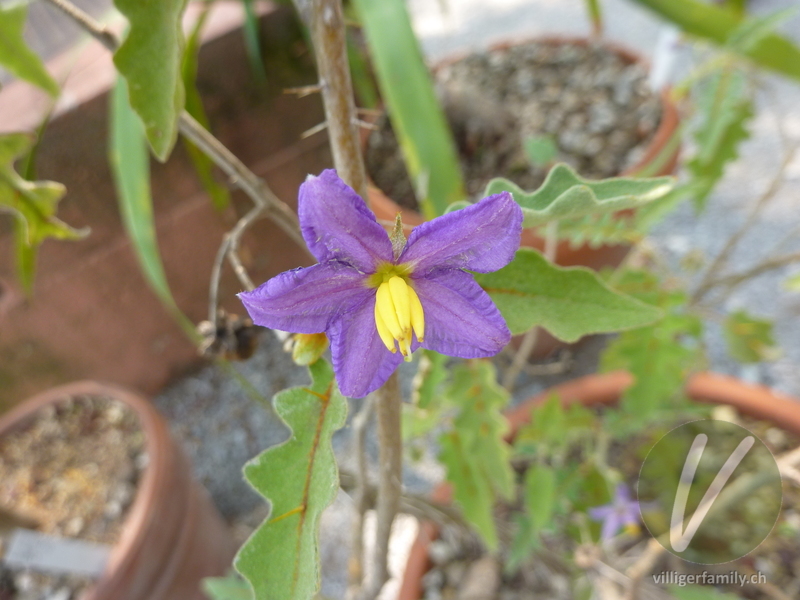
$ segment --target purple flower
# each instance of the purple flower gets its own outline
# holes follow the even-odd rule
[[[602,521],[601,540],[606,541],[612,538],[623,528],[630,532],[635,533],[639,531],[640,515],[640,507],[639,502],[631,499],[629,490],[625,484],[619,484],[616,489],[614,497],[611,503],[589,509],[589,516],[596,521]]]
[[[510,341],[510,332],[492,300],[464,269],[480,272],[496,271],[510,262],[519,246],[523,212],[506,191],[484,199],[478,203],[417,226],[406,241],[400,228],[390,238],[359,196],[330,169],[317,177],[311,176],[300,186],[298,212],[303,237],[319,264],[279,274],[251,292],[238,294],[256,325],[298,333],[326,333],[330,339],[333,365],[340,389],[346,395],[360,398],[380,387],[403,360],[420,346],[448,355],[465,358],[488,357],[497,353]]]

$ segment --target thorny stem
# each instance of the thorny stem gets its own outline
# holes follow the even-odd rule
[[[352,429],[353,443],[353,451],[357,462],[355,471],[353,475],[353,494],[356,511],[354,519],[352,534],[352,545],[349,566],[349,572],[350,586],[354,593],[360,588],[364,573],[363,564],[364,558],[363,539],[365,515],[369,507],[369,499],[367,495],[368,478],[367,459],[365,448],[365,443],[367,428],[375,405],[375,393],[369,395],[364,399],[362,407],[353,419]]]
[[[217,308],[218,287],[223,254],[223,248],[227,248],[227,253],[241,282],[250,282],[248,289],[252,289],[252,283],[237,255],[238,241],[245,229],[262,213],[271,217],[274,221],[300,248],[307,249],[300,231],[298,220],[292,209],[277,197],[262,179],[256,175],[224,145],[184,110],[179,116],[178,125],[179,131],[189,140],[229,177],[232,183],[248,195],[256,206],[258,214],[254,216],[252,211],[243,217],[223,241],[212,272],[212,283],[209,305],[210,322],[215,323]],[[47,0],[67,15],[111,52],[115,52],[120,44],[114,33],[68,0]]]
[[[330,142],[334,163],[340,177],[367,201],[366,171],[360,148],[353,91],[348,65],[345,40],[345,27],[340,0],[296,0],[299,11],[309,26],[316,59],[321,93],[323,98]],[[360,600],[373,600],[388,579],[388,553],[391,528],[399,506],[402,482],[401,396],[397,376],[395,372],[379,391],[376,407],[379,445],[379,482],[376,506],[377,520],[375,550],[372,559],[371,577],[357,594]]]
[[[345,41],[345,26],[342,11],[341,0],[311,0],[310,29],[315,52],[321,92],[323,98],[329,138],[335,166],[339,176],[368,202],[366,171],[360,147],[354,98]]]
[[[401,414],[402,400],[397,372],[395,371],[379,391],[376,406],[379,446],[379,469],[378,492],[376,507],[377,526],[371,576],[362,589],[359,600],[375,600],[389,577],[388,568],[388,555],[392,524],[399,509],[402,486],[402,457]]]
[[[537,343],[539,332],[539,328],[535,327],[525,333],[518,350],[514,356],[512,362],[504,376],[502,384],[507,390],[512,391],[517,378],[524,368]],[[545,235],[545,257],[551,262],[555,262],[557,253],[558,239],[558,221],[553,221],[547,224]]]

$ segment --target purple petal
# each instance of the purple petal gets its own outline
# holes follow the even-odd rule
[[[616,488],[615,493],[614,504],[626,504],[631,502],[631,497],[630,492],[628,488],[625,484],[618,484]]]
[[[502,316],[487,293],[474,280],[471,274],[458,270],[444,270],[429,277],[413,278],[413,284],[422,304],[425,320],[425,333],[423,347],[451,356],[466,358],[494,356],[510,341],[511,335]]]
[[[406,248],[397,263],[411,262],[415,264],[415,273],[422,275],[437,267],[462,268],[480,272],[490,272],[500,269],[511,261],[519,248],[523,215],[521,210],[508,191],[485,198],[469,207],[446,214],[416,227],[409,236]]]
[[[368,208],[363,199],[341,180],[333,169],[324,170],[318,177],[311,176],[300,186],[298,206],[299,219],[303,236],[310,251],[321,262],[336,260],[348,263],[366,273],[374,273],[377,261],[391,261],[393,257],[391,243],[386,232],[377,222],[374,215]]]
[[[269,280],[251,292],[243,292],[238,295],[254,322],[259,325],[296,333],[320,333],[328,329],[333,318],[359,304],[375,292],[364,285],[365,276],[353,267],[336,261],[285,272]]]
[[[596,506],[598,507],[589,508],[588,513],[591,519],[597,521],[602,521],[608,518],[614,512],[614,508],[610,505]]]
[[[616,513],[611,513],[603,522],[601,530],[601,540],[606,541],[612,539],[620,530],[623,524]]]
[[[361,305],[343,314],[333,322],[330,330],[332,361],[339,388],[344,395],[357,398],[363,397],[382,386],[403,360],[402,354],[389,352],[379,337],[374,318],[375,292],[371,289],[371,297],[364,300]]]

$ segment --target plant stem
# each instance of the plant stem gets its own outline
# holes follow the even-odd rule
[[[364,400],[361,408],[354,418],[352,424],[353,450],[356,460],[356,469],[353,475],[353,494],[356,511],[353,522],[351,555],[348,569],[351,588],[354,592],[360,588],[363,577],[364,550],[363,545],[365,515],[369,506],[369,499],[367,495],[368,479],[367,457],[365,450],[365,441],[367,428],[374,408],[375,400],[375,394],[369,394]]]
[[[381,389],[377,398],[376,411],[378,424],[379,454],[379,470],[378,493],[376,504],[377,521],[375,545],[372,561],[372,570],[370,579],[362,589],[359,600],[375,600],[389,577],[388,568],[388,555],[392,524],[399,509],[402,486],[402,454],[401,415],[402,399],[396,370]]]
[[[366,172],[360,146],[354,97],[348,63],[345,36],[345,27],[341,4],[341,0],[311,0],[310,25],[312,41],[314,46],[321,92],[323,98],[329,137],[335,166],[340,177],[367,201]]]

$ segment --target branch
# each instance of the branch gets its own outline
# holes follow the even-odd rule
[[[297,2],[301,10],[305,5],[310,4],[310,30],[316,58],[320,86],[324,104],[327,125],[334,164],[340,177],[368,202],[365,168],[356,124],[357,118],[345,42],[345,27],[340,0],[313,0],[309,2]]]
[[[396,370],[379,391],[376,407],[378,426],[379,452],[379,475],[378,494],[376,502],[377,526],[374,553],[372,557],[372,565],[371,576],[362,589],[359,596],[359,600],[375,600],[389,577],[388,568],[388,555],[392,524],[399,508],[402,489],[402,452],[401,417],[402,399]]]
[[[363,576],[364,547],[363,549],[365,515],[369,507],[369,499],[367,494],[368,480],[367,458],[365,448],[365,441],[367,428],[375,403],[375,393],[368,395],[364,400],[361,408],[353,419],[352,425],[354,453],[357,463],[357,469],[352,476],[353,482],[353,493],[356,512],[353,523],[352,534],[352,547],[349,565],[349,573],[350,585],[354,592],[360,588]]]
[[[758,216],[774,197],[784,182],[787,168],[792,161],[800,145],[800,143],[796,143],[787,150],[779,167],[769,185],[758,199],[744,222],[734,234],[727,240],[726,244],[707,269],[703,278],[690,299],[689,304],[695,304],[704,298],[718,283],[719,279],[715,280],[714,275],[723,269],[733,251],[744,236],[754,224]]]

